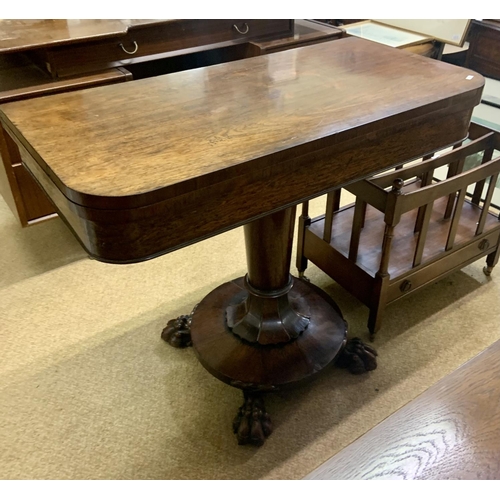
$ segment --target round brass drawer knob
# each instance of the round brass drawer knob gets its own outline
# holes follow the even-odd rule
[[[410,280],[405,280],[401,283],[400,287],[400,291],[404,293],[408,292],[412,287],[412,284]]]
[[[489,248],[490,244],[490,242],[486,239],[484,239],[479,243],[478,248],[482,251],[483,251]]]

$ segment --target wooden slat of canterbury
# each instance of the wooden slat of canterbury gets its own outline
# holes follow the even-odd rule
[[[430,199],[435,200],[442,196],[447,196],[459,190],[464,185],[468,185],[481,182],[489,176],[493,175],[499,172],[500,166],[500,159],[497,159],[473,168],[463,173],[439,182],[431,186],[427,186],[406,195],[403,199],[402,204],[404,213],[420,206]]]
[[[429,224],[431,218],[433,205],[433,200],[431,202],[422,207],[418,209],[417,219],[417,223],[421,223],[420,224],[419,232],[412,267],[419,266],[421,263],[425,245],[427,240],[427,236]],[[418,220],[420,215],[420,221]]]
[[[378,183],[374,182],[376,179],[366,179],[359,182],[350,184],[344,189],[355,195],[363,198],[366,202],[380,211],[384,212],[387,202],[387,192],[380,188]]]
[[[500,479],[500,383],[500,340],[440,381],[312,472],[305,479],[485,479]]]
[[[365,227],[362,231],[358,253],[357,266],[374,278],[380,264],[381,247],[385,227],[383,214],[369,205],[367,209]],[[416,238],[407,236],[413,232],[416,210],[403,214],[400,222],[395,228],[395,233],[391,250],[391,257],[388,271],[391,277],[404,275],[412,271],[412,262],[416,246]],[[446,198],[440,198],[433,204],[433,212],[427,236],[427,244],[424,248],[423,259],[426,263],[440,258],[442,252],[447,242],[451,220],[443,221],[442,214],[446,205]],[[347,258],[354,211],[352,204],[349,208],[341,209],[335,216],[332,233],[335,249]],[[464,245],[474,237],[475,229],[481,210],[476,206],[466,201],[461,210],[462,221],[457,225],[454,247],[458,248]],[[309,225],[308,232],[314,233],[321,241],[324,229],[324,217],[318,217]],[[498,220],[496,216],[488,213],[484,232],[493,231],[498,225]],[[315,240],[313,245],[329,247],[329,244],[322,245]],[[306,244],[305,248],[306,256],[309,250]],[[321,257],[317,257],[319,263]]]
[[[365,134],[373,133],[429,113],[475,105],[483,83],[481,75],[466,81],[469,70],[418,57],[354,37],[285,52],[118,85],[2,105],[3,118],[19,129],[28,150],[35,148],[44,169],[69,199],[82,205],[106,208],[147,205],[174,195],[180,195],[256,169],[260,171],[270,165]]]
[[[482,210],[476,230],[476,235],[482,234],[484,227],[488,214],[496,185],[498,180],[499,174],[497,173],[489,178],[489,185],[487,191],[482,208]]]
[[[452,177],[458,174],[463,172],[463,169],[465,165],[465,157],[460,160],[455,161],[450,163],[448,168],[447,177],[448,178]],[[448,201],[446,209],[444,213],[444,219],[448,219],[451,215],[454,205],[456,197],[456,193],[453,193],[448,196]],[[454,149],[458,149],[461,145],[455,145]]]
[[[472,203],[479,205],[480,203],[485,183],[485,179],[482,180],[478,182],[477,181],[472,198]],[[493,154],[493,149],[491,148],[484,151],[483,157],[481,163],[484,164],[492,160]]]
[[[356,263],[358,252],[359,243],[361,231],[364,225],[365,213],[367,205],[366,201],[363,200],[358,197],[355,203],[354,213],[349,250],[349,259]]]
[[[336,190],[328,193],[327,198],[325,213],[325,222],[323,238],[324,241],[330,243],[331,239],[332,230],[333,216],[334,212],[339,209],[340,205],[341,189]]]
[[[455,193],[449,197],[446,210],[447,211],[450,204],[450,199],[453,195],[453,201],[456,202],[452,220],[451,223],[445,248],[447,251],[452,249],[454,245],[457,229],[459,224],[462,211],[463,205],[467,191],[466,186],[459,191],[458,198],[456,198],[456,193]],[[483,211],[486,217],[487,213]]]
[[[422,231],[425,215],[426,210],[425,206],[421,206],[423,207],[419,207],[417,217],[416,219],[414,232],[416,233]],[[434,170],[432,169],[422,174],[420,186],[423,187],[427,186],[431,184],[433,179]],[[424,161],[429,158],[423,158]]]

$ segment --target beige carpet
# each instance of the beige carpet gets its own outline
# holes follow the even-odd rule
[[[300,479],[367,430],[500,337],[499,270],[489,278],[483,275],[481,261],[388,309],[388,316],[375,344],[379,352],[379,370],[357,377],[334,368],[303,388],[267,397],[267,405],[276,429],[263,448],[238,447],[230,426],[241,399],[241,392],[214,379],[198,364],[192,349],[176,350],[160,340],[160,331],[168,319],[187,312],[216,285],[245,273],[243,232],[241,228],[165,256],[138,265],[116,266],[89,260],[60,220],[55,219],[28,229],[21,229],[0,199],[0,341],[2,357],[0,368],[0,479]],[[351,334],[366,337],[367,309],[336,286],[316,268],[311,267],[307,276],[337,299],[351,328]],[[318,214],[323,210],[317,201],[313,208]]]

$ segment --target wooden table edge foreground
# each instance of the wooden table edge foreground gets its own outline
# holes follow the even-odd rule
[[[432,480],[500,480],[500,431],[498,416],[500,409],[500,340],[496,342],[433,385],[303,478],[309,480],[427,479]]]

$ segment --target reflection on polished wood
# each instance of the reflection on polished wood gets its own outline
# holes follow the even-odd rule
[[[310,20],[306,20],[296,19],[294,25],[294,31],[292,36],[269,40],[253,41],[249,43],[249,51],[251,55],[259,55],[268,54],[285,49],[295,48],[309,45],[320,42],[341,38],[344,34],[342,30],[326,24]]]
[[[290,36],[293,32],[293,20],[285,19],[211,19],[205,20],[189,19],[143,20],[99,20],[62,19],[58,20],[0,20],[0,55],[16,52],[28,52],[32,59],[36,60],[55,78],[79,75],[135,62],[183,53],[196,52],[209,47],[234,45],[252,40]]]
[[[500,479],[500,386],[498,382],[500,375],[500,340],[486,350],[443,379],[326,462],[304,479],[350,480],[375,479],[426,479],[435,480],[452,479]]]

